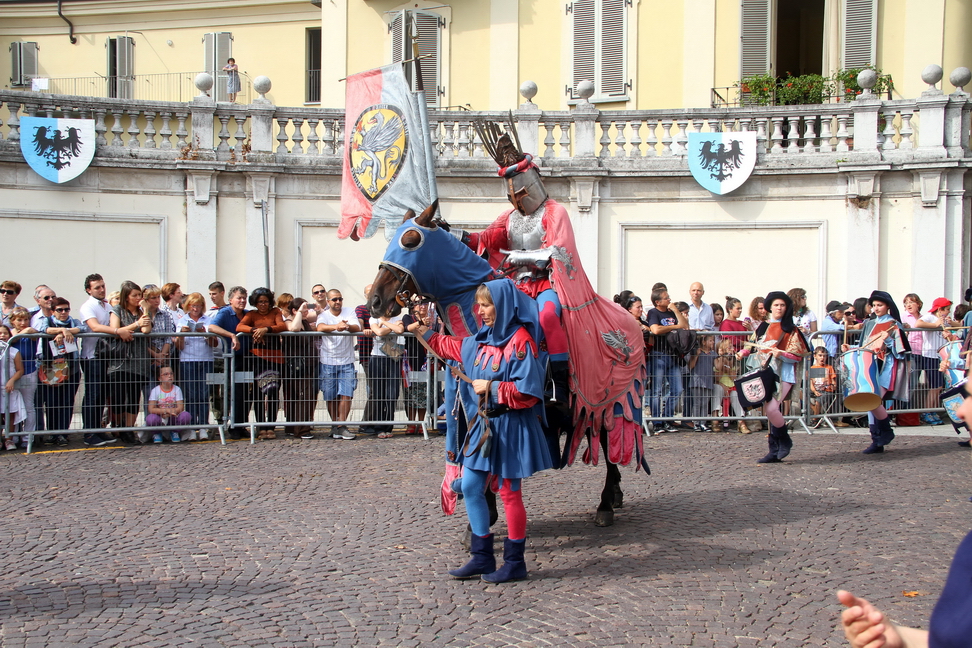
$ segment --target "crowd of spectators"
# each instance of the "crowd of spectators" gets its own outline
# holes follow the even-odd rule
[[[5,412],[9,412],[11,434],[5,435],[3,445],[8,451],[27,446],[29,432],[46,444],[67,445],[66,431],[83,427],[85,445],[100,446],[115,442],[156,443],[205,440],[224,416],[231,421],[230,437],[240,439],[252,415],[261,440],[274,439],[282,422],[286,435],[312,439],[318,399],[329,414],[328,433],[335,439],[355,439],[347,423],[358,384],[357,359],[365,373],[367,400],[358,430],[389,439],[402,386],[409,420],[424,420],[427,394],[424,383],[410,378],[426,364],[424,348],[405,342],[405,328],[430,323],[432,307],[422,302],[395,318],[370,318],[367,306],[348,307],[340,290],[314,285],[310,300],[284,293],[276,297],[269,288],[226,287],[218,281],[208,287],[209,304],[203,292],[185,293],[177,283],[140,285],[128,280],[109,295],[102,275],[92,274],[83,281],[88,298],[77,310],[45,284],[35,287],[32,304],[21,304],[22,285],[11,280],[0,282],[0,378],[4,390],[0,406],[0,422],[6,428]],[[231,397],[224,400],[223,385],[208,377],[229,370],[223,351],[233,354],[237,375],[252,376],[252,380],[233,380]],[[325,332],[331,335],[280,335],[285,332]],[[80,422],[75,417],[77,395],[81,394]],[[421,428],[411,424],[406,432],[417,433]]]
[[[650,307],[630,289],[616,295],[613,300],[637,319],[644,336],[648,382],[645,391],[645,405],[655,433],[677,430],[679,425],[699,431],[722,431],[734,423],[738,431],[746,435],[761,428],[760,421],[748,422],[742,419],[760,415],[758,411],[747,411],[740,405],[734,382],[743,370],[738,357],[759,324],[768,318],[761,295],[751,299],[744,317],[744,303],[739,298],[726,296],[724,304],[704,302],[705,287],[697,281],[688,287],[688,302],[672,301],[668,288],[663,282],[651,286]],[[939,400],[950,342],[965,340],[972,316],[967,304],[960,304],[952,314],[953,302],[943,296],[934,300],[927,312],[917,294],[911,293],[904,297],[903,323],[907,329],[912,352],[910,401],[898,403],[898,409],[923,409],[917,422],[909,423],[905,413],[899,416],[898,424],[942,425]],[[853,340],[871,314],[867,298],[857,298],[853,303],[832,299],[821,318],[807,307],[807,292],[800,287],[787,292],[794,305],[793,321],[816,347],[808,370],[789,398],[787,414],[798,413],[804,398],[802,390],[807,388],[811,412],[817,416],[831,414],[840,394],[840,347],[845,338]],[[834,417],[834,424],[842,428],[852,424],[852,417]],[[965,295],[965,302],[972,300],[972,288]],[[684,330],[684,340],[677,334]]]

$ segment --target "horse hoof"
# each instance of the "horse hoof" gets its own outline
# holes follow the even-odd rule
[[[614,510],[598,510],[595,517],[595,525],[599,527],[606,527],[614,525]]]

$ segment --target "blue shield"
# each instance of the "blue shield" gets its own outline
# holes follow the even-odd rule
[[[33,117],[24,117],[20,119],[21,150],[25,160],[34,171],[47,180],[57,183],[64,183],[77,177],[88,167],[94,156],[96,146],[94,120],[86,119],[64,119]]]
[[[715,194],[724,195],[736,189],[746,181],[754,169],[756,161],[756,133],[749,131],[733,132],[689,133],[687,155],[691,173],[700,185]]]

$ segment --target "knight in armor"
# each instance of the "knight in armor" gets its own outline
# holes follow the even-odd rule
[[[747,369],[753,370],[766,364],[777,376],[777,389],[765,406],[765,411],[770,427],[768,438],[769,452],[757,463],[773,463],[781,461],[791,452],[793,444],[781,408],[796,380],[796,365],[811,352],[809,344],[793,320],[793,302],[786,293],[775,291],[768,294],[764,301],[764,307],[769,314],[769,319],[759,325],[754,334],[750,347],[738,353],[739,357],[748,357]]]
[[[563,206],[548,197],[537,167],[531,155],[520,151],[514,127],[509,123],[508,132],[500,134],[495,124],[487,122],[476,127],[487,149],[499,166],[498,174],[504,181],[508,197],[513,206],[481,233],[464,233],[463,240],[480,255],[487,255],[491,264],[514,281],[518,289],[537,302],[540,322],[549,359],[553,387],[550,400],[567,405],[569,399],[568,374],[569,357],[567,336],[561,320],[561,303],[552,281],[551,262],[562,250],[551,237],[552,230],[570,229],[569,217]]]

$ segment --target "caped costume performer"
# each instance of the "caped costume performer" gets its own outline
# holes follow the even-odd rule
[[[884,397],[887,392],[891,392],[893,399],[908,400],[909,364],[911,349],[901,321],[898,308],[890,294],[884,291],[876,290],[871,293],[868,301],[875,316],[865,321],[858,341],[858,347],[874,350],[878,367],[878,382],[881,405],[868,413],[870,434],[872,441],[869,447],[862,451],[864,454],[883,453],[885,446],[891,443],[895,436],[892,428],[889,414],[884,406]]]
[[[762,304],[771,317],[758,326],[751,339],[755,346],[753,350],[746,349],[739,353],[743,357],[748,356],[747,369],[754,370],[766,364],[777,376],[777,387],[771,399],[765,404],[764,409],[770,428],[768,438],[769,452],[757,463],[774,463],[780,461],[790,454],[793,444],[780,405],[787,397],[796,380],[796,365],[810,353],[810,346],[800,330],[793,321],[793,302],[785,292],[775,291],[767,295]],[[785,310],[778,320],[773,317],[772,304],[781,299],[785,305]]]
[[[424,336],[433,350],[445,359],[461,362],[462,369],[472,382],[459,382],[459,397],[470,421],[461,459],[463,466],[461,482],[452,484],[465,498],[467,514],[472,533],[470,545],[471,559],[463,566],[448,573],[458,580],[480,577],[485,581],[496,583],[527,578],[524,556],[526,529],[526,513],[522,498],[522,479],[542,470],[553,468],[553,461],[542,429],[545,372],[537,342],[540,331],[535,305],[507,278],[484,283],[475,294],[484,324],[475,335],[462,338],[425,331]],[[509,534],[504,544],[504,565],[497,570],[485,490],[490,486],[501,495]]]

